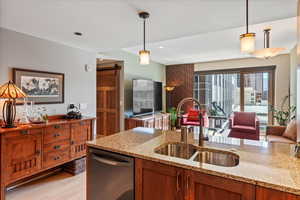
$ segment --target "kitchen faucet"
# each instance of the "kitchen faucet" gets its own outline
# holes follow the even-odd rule
[[[180,120],[179,121],[179,125],[181,129],[181,141],[187,143],[187,136],[189,132],[189,128],[186,126],[181,126],[183,119],[183,117],[181,113],[181,109],[184,104],[191,101],[191,102],[195,103],[199,106],[199,110],[201,107],[201,105],[199,101],[194,98],[190,97],[189,97],[181,100],[178,105],[176,111],[177,111],[177,115]],[[203,146],[204,142],[203,129],[203,116],[201,111],[200,110],[199,118],[199,146]]]

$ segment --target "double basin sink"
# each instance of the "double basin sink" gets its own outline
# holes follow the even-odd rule
[[[168,156],[180,158],[195,161],[197,162],[210,164],[219,166],[228,167],[233,167],[238,165],[239,163],[239,156],[233,152],[227,151],[218,150],[204,147],[197,146],[192,144],[182,143],[176,142],[178,143],[167,143],[160,146],[155,149],[154,152],[160,154]]]

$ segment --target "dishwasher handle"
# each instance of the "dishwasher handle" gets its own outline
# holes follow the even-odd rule
[[[92,159],[96,160],[96,161],[101,163],[104,164],[114,166],[120,166],[125,167],[133,165],[130,163],[132,162],[124,161],[126,160],[122,161],[118,161],[105,158],[97,156],[94,154],[92,157]]]

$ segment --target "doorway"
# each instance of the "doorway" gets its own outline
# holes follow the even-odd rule
[[[122,87],[123,67],[124,66],[123,61],[111,60],[97,60],[97,121],[97,136],[107,136],[119,132],[122,128],[122,107],[123,91]]]

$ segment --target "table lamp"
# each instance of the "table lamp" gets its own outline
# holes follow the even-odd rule
[[[15,127],[14,123],[16,115],[16,102],[15,100],[19,98],[25,98],[26,96],[27,95],[12,82],[14,81],[8,81],[10,82],[3,84],[5,85],[0,86],[0,98],[5,99],[7,99],[6,100],[3,105],[3,109],[2,111],[3,117],[3,121],[4,123],[3,128],[13,128]]]

